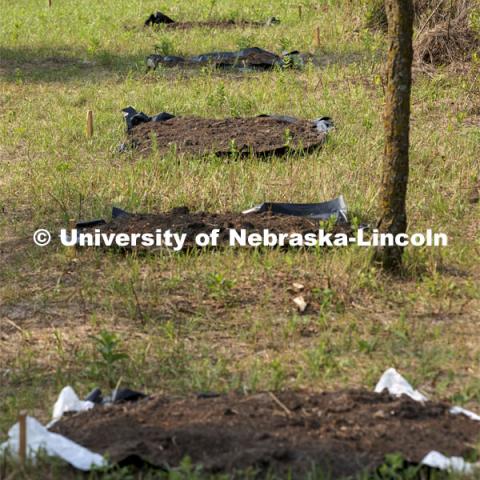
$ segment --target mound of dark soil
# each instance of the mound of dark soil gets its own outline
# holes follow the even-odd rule
[[[252,47],[234,51],[223,52],[221,51],[205,53],[188,57],[184,57],[173,55],[164,55],[152,54],[146,59],[147,68],[151,69],[155,69],[159,66],[171,68],[176,67],[186,68],[207,67],[223,69],[252,70],[271,70],[277,67],[284,68],[294,66],[295,58],[297,59],[297,64],[304,62],[300,53],[294,52],[281,56],[258,47]]]
[[[244,214],[240,213],[216,213],[200,212],[190,213],[187,207],[180,207],[169,212],[157,214],[131,214],[114,218],[109,222],[102,225],[94,225],[101,233],[112,234],[126,233],[133,234],[153,233],[157,230],[164,232],[168,230],[175,233],[187,235],[184,248],[189,249],[196,247],[195,238],[200,233],[210,234],[213,229],[219,229],[218,247],[224,247],[229,244],[229,230],[246,230],[246,234],[261,233],[266,229],[273,234],[297,234],[304,235],[308,233],[317,234],[319,227],[319,220],[299,216],[281,215],[275,215],[269,212]],[[346,224],[333,227],[331,232],[350,232],[350,226]]]
[[[193,21],[177,22],[166,24],[167,29],[172,29],[185,30],[195,28],[214,28],[225,29],[239,27],[243,28],[250,27],[257,27],[266,26],[267,24],[263,22],[240,20],[213,20],[209,21]]]
[[[302,150],[307,151],[321,146],[325,140],[325,133],[318,131],[314,123],[306,120],[300,120],[293,122],[284,121],[270,117],[231,118],[223,119],[208,119],[196,117],[176,117],[162,122],[151,122],[136,126],[129,133],[130,141],[140,152],[147,153],[152,150],[152,137],[159,152],[164,153],[171,152],[202,155],[211,154],[218,156],[239,155],[244,156],[252,154],[261,155],[281,155],[291,151]]]
[[[229,473],[250,468],[258,470],[262,477],[268,470],[285,476],[290,469],[295,479],[311,469],[313,464],[332,478],[354,475],[366,470],[373,470],[383,463],[386,453],[400,453],[408,462],[419,463],[430,450],[436,450],[448,456],[469,456],[480,434],[480,424],[462,415],[451,415],[446,404],[430,402],[422,404],[405,397],[395,398],[386,393],[380,394],[351,390],[317,394],[305,392],[264,393],[246,396],[234,393],[223,396],[201,396],[194,398],[153,397],[134,404],[102,407],[63,419],[51,429],[96,452],[108,455],[112,461],[127,464],[144,462],[166,469],[177,466],[187,454],[195,465],[202,465],[207,472]]]
[[[257,27],[274,25],[280,23],[278,19],[274,17],[271,17],[264,22],[231,19],[227,20],[190,21],[179,22],[174,20],[161,12],[158,11],[151,14],[145,22],[145,26],[163,25],[170,29],[178,29],[182,30],[194,28],[222,28],[245,27]]]

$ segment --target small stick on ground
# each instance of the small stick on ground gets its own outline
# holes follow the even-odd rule
[[[453,0],[450,0],[449,13],[448,19],[447,34],[447,41],[451,40],[450,39],[450,29],[452,16]]]
[[[24,330],[13,321],[7,318],[3,319],[21,333],[23,334],[24,332]]]
[[[51,7],[52,5],[52,0],[48,0],[48,6]]]
[[[118,390],[123,380],[123,377],[120,377],[116,384],[115,389],[114,387],[112,401],[114,402],[116,399]]]
[[[21,464],[24,465],[26,461],[27,451],[27,441],[26,424],[27,414],[25,411],[21,411],[18,416],[19,430],[19,449],[18,453]]]
[[[298,5],[298,13],[300,20],[302,17],[302,5]]]
[[[319,48],[320,46],[320,27],[317,26],[315,32],[315,37],[314,44],[315,48]]]
[[[286,407],[286,405],[282,403],[274,393],[270,392],[268,392],[270,396],[278,406],[282,408],[288,416],[291,416],[292,414],[291,410]]]
[[[145,323],[145,319],[140,303],[137,293],[134,286],[133,280],[131,281],[131,285],[132,293],[133,293],[136,305],[136,310],[138,318],[140,319],[142,323]]]
[[[316,91],[320,85],[321,86],[324,87],[321,77],[319,77],[318,81],[315,86],[313,90]]]
[[[87,125],[86,129],[87,137],[90,138],[93,136],[93,112],[92,110],[88,110],[87,113]]]

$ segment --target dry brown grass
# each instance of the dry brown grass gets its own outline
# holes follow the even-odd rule
[[[367,14],[366,28],[373,30],[378,30],[386,32],[388,26],[384,0],[378,0],[373,3]],[[421,19],[433,12],[432,18],[431,19],[433,22],[438,21],[439,15],[442,15],[443,8],[439,8],[439,0],[414,0],[414,16],[416,24],[421,24]],[[468,0],[459,0],[459,3]]]
[[[469,0],[462,0],[455,3],[453,7],[446,13],[442,9],[438,9],[438,13],[434,12],[430,15],[437,16],[434,20],[428,18],[419,31],[414,45],[415,55],[415,60],[418,65],[429,65],[434,66],[447,65],[470,60],[473,54],[479,47],[480,43],[477,35],[472,28],[470,24],[470,14],[476,3]],[[433,26],[428,28],[429,23]]]

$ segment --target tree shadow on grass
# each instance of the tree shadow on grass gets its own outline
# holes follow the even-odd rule
[[[129,55],[121,55],[103,50],[99,50],[93,53],[88,52],[84,49],[73,49],[69,47],[59,48],[55,51],[51,48],[30,48],[26,47],[12,48],[0,47],[0,80],[13,83],[28,82],[65,82],[79,79],[97,81],[99,76],[108,75],[124,75],[132,71],[145,72],[144,54]]]

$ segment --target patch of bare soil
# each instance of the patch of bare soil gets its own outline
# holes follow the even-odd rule
[[[470,456],[480,435],[480,424],[462,415],[451,415],[447,404],[430,402],[423,404],[414,401],[407,397],[395,398],[386,393],[378,394],[360,390],[347,390],[327,393],[288,392],[247,395],[235,393],[220,396],[202,395],[186,398],[155,396],[137,403],[102,407],[63,419],[51,429],[96,452],[108,455],[111,460],[123,464],[138,464],[144,462],[167,470],[180,464],[187,454],[195,465],[202,465],[206,472],[231,474],[238,470],[254,469],[263,477],[269,471],[285,476],[290,470],[295,478],[300,478],[315,465],[332,478],[340,478],[374,470],[383,463],[386,453],[400,453],[408,462],[419,463],[428,452],[435,449],[448,456]]]
[[[110,222],[96,227],[103,233],[123,233],[132,234],[155,233],[156,229],[164,231],[169,230],[173,233],[186,234],[185,248],[193,248],[195,244],[195,237],[201,233],[210,234],[214,228],[219,230],[218,246],[227,246],[229,241],[229,233],[231,229],[236,230],[245,229],[247,235],[254,233],[262,233],[266,228],[270,233],[277,234],[283,233],[290,234],[294,233],[304,235],[308,233],[318,234],[319,220],[304,217],[285,215],[275,215],[269,212],[245,214],[239,213],[219,213],[199,212],[191,213],[187,207],[179,207],[169,212],[157,214],[134,214],[113,218]],[[350,226],[345,225],[339,225],[333,228],[332,232],[349,231]]]
[[[299,120],[295,122],[289,122],[270,117],[230,118],[224,119],[208,119],[193,117],[176,117],[165,121],[144,123],[133,128],[129,133],[129,138],[141,153],[149,153],[152,149],[152,138],[159,152],[164,153],[171,151],[189,154],[213,154],[218,156],[241,155],[255,154],[260,155],[281,155],[293,151],[301,150],[305,151],[320,147],[325,142],[325,134],[317,130],[314,123],[306,120]]]
[[[13,238],[9,238],[5,233],[6,237],[4,242],[3,239],[0,243],[0,262],[5,265],[21,258],[25,253],[32,245],[32,241],[31,237]]]
[[[469,116],[463,122],[467,127],[480,128],[480,113]]]

